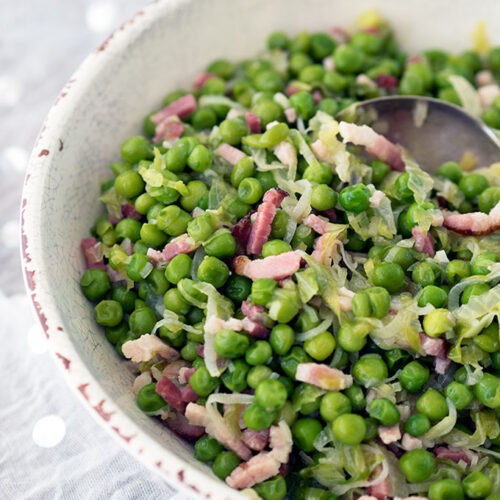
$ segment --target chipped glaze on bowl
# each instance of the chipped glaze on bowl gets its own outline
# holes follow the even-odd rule
[[[374,0],[370,2],[346,0],[164,0],[151,4],[123,25],[87,58],[64,88],[50,111],[34,148],[26,177],[21,210],[22,254],[26,286],[39,321],[49,341],[49,347],[69,384],[99,422],[141,462],[162,474],[169,481],[203,498],[220,500],[244,498],[215,477],[209,467],[194,459],[191,446],[155,420],[144,415],[137,407],[130,389],[134,378],[94,321],[92,306],[81,294],[78,283],[85,264],[78,245],[102,209],[96,201],[99,194],[99,182],[109,177],[108,163],[119,160],[119,146],[124,139],[140,132],[143,117],[151,110],[159,107],[163,95],[179,87],[189,88],[194,76],[211,60],[220,57],[236,60],[253,56],[263,45],[267,34],[279,28],[293,34],[303,29],[326,30],[333,26],[352,27],[357,14],[366,7],[375,7],[395,28],[398,38],[409,51],[432,47],[459,51],[470,47],[472,32],[478,20],[486,20],[493,41],[500,43],[500,5],[494,0],[475,2],[471,0]]]

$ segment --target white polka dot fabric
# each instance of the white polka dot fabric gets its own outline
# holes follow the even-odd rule
[[[49,355],[45,335],[33,316],[23,284],[19,254],[19,213],[22,185],[30,151],[45,116],[60,90],[86,54],[101,43],[108,33],[146,4],[147,0],[46,0],[38,2],[24,2],[17,0],[0,0],[0,332],[0,496],[2,500],[49,499],[79,500],[84,499],[111,500],[183,500],[191,498],[170,486],[159,476],[143,467],[98,425],[65,383],[59,370]]]

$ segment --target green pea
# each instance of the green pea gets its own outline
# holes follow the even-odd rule
[[[250,293],[252,285],[252,281],[248,278],[234,274],[232,274],[228,280],[226,284],[226,294],[233,302],[240,303],[245,300],[246,300]]]
[[[300,91],[293,94],[290,98],[290,104],[292,108],[294,108],[298,116],[302,118],[303,120],[307,120],[313,116],[315,111],[315,105],[314,100],[312,96],[309,92],[304,91]],[[306,69],[307,71],[307,67],[301,71],[301,76]]]
[[[146,283],[147,283],[150,291],[155,295],[162,295],[168,290],[169,284],[165,277],[164,272],[160,269],[153,269],[146,279]]]
[[[251,208],[251,205],[246,204],[238,198],[235,198],[229,201],[225,207],[228,213],[235,216],[239,219],[247,215]]]
[[[218,59],[209,64],[206,70],[209,73],[214,74],[221,78],[225,80],[232,78],[236,70],[235,65],[229,61],[224,59]]]
[[[485,283],[477,283],[479,284],[468,285],[464,290],[461,297],[461,304],[467,304],[471,297],[481,295],[489,291],[491,287]]]
[[[134,242],[138,240],[140,236],[141,223],[137,220],[130,218],[125,218],[118,222],[115,228],[115,233],[118,241],[122,241],[123,239],[127,238]]]
[[[156,204],[156,200],[151,196],[147,193],[143,193],[135,199],[134,206],[136,211],[142,215],[146,215],[150,208]]]
[[[123,310],[121,305],[119,302],[112,300],[103,300],[95,306],[94,313],[95,318],[98,324],[109,327],[116,326],[122,321],[123,315]]]
[[[485,213],[489,213],[500,201],[500,187],[495,186],[493,187],[489,187],[484,190],[479,196],[478,201],[478,206],[479,210]]]
[[[192,307],[189,311],[186,318],[189,324],[194,325],[194,324],[202,322],[204,320],[205,316],[203,309],[199,309],[198,307]]]
[[[335,338],[329,331],[325,331],[320,333],[314,337],[309,339],[305,341],[304,345],[304,349],[313,359],[318,361],[322,361],[328,358],[333,352],[335,348],[336,343]]]
[[[300,51],[298,51],[291,54],[289,61],[289,69],[294,75],[298,75],[305,67],[309,66],[313,63],[312,59],[308,55]]]
[[[486,189],[489,187],[489,183],[486,177],[482,175],[474,173],[470,173],[472,174],[465,175],[461,178],[458,185],[461,191],[463,192],[467,199],[472,200],[482,193]]]
[[[287,376],[291,378],[295,378],[296,370],[298,364],[302,363],[306,363],[311,361],[311,359],[304,350],[304,349],[298,346],[294,346],[286,355],[281,358],[280,365],[282,370]]]
[[[210,236],[215,228],[216,224],[216,219],[209,213],[205,213],[194,218],[190,220],[187,226],[187,232],[195,241],[200,242],[206,241]]]
[[[493,370],[496,372],[500,372],[500,351],[498,351],[496,352],[491,354],[491,358]]]
[[[281,409],[285,403],[288,395],[286,388],[283,383],[278,380],[271,379],[261,381],[257,386],[255,390],[255,396],[254,403],[269,412]]]
[[[80,286],[87,299],[94,301],[102,299],[107,293],[111,289],[111,285],[108,274],[104,270],[98,269],[87,269],[83,274],[80,280]]]
[[[311,165],[306,168],[303,174],[303,178],[313,183],[322,184],[331,184],[333,177],[332,167],[325,163],[320,162],[315,165]]]
[[[366,433],[366,424],[364,419],[359,415],[351,413],[343,413],[334,420],[332,424],[332,429],[335,439],[344,444],[352,446],[356,446],[362,442]]]
[[[221,228],[214,233],[209,239],[204,242],[203,246],[207,255],[219,258],[221,259],[234,256],[236,249],[236,239],[232,236],[231,231],[226,228]]]
[[[187,341],[180,351],[181,356],[184,360],[188,361],[192,361],[196,359],[198,355],[197,352],[198,343],[190,341]]]
[[[274,121],[279,120],[283,117],[283,110],[280,105],[273,101],[261,101],[253,106],[251,110],[254,113],[260,118],[262,127],[266,127],[270,123]]]
[[[125,265],[126,272],[129,278],[134,281],[139,281],[143,279],[142,274],[147,267],[151,268],[151,264],[146,254],[135,253],[130,256],[130,261]]]
[[[431,475],[435,466],[435,458],[428,450],[417,449],[408,452],[403,455],[400,460],[400,467],[407,480],[413,483],[426,481]]]
[[[234,452],[230,451],[223,451],[217,455],[214,461],[213,466],[213,470],[216,476],[223,480],[231,474],[232,472],[241,462],[239,458]]]
[[[353,366],[352,373],[358,382],[365,387],[371,387],[377,385],[388,377],[388,370],[387,366],[381,357],[376,354],[366,354],[359,359]]]
[[[206,108],[201,108],[194,112],[191,118],[191,122],[194,127],[198,130],[202,130],[211,129],[217,122],[217,116],[215,112],[210,107],[204,107]]]
[[[171,236],[179,236],[185,233],[189,222],[191,221],[191,216],[179,207],[175,205],[170,205],[161,210],[157,217],[156,222],[158,228]]]
[[[313,443],[318,435],[322,430],[323,426],[319,421],[313,418],[307,417],[296,420],[292,427],[292,436],[297,447],[303,451],[309,453],[315,450]]]
[[[240,143],[242,138],[249,133],[248,125],[245,122],[237,118],[234,119],[227,119],[222,122],[219,127],[220,134],[223,141],[231,145],[236,145]]]
[[[484,373],[482,377],[477,384],[475,384],[473,389],[476,397],[482,404],[489,408],[496,409],[500,407],[500,378],[488,373]]]
[[[190,211],[194,210],[195,207],[199,206],[200,201],[208,194],[208,189],[206,185],[201,181],[196,180],[188,182],[187,186],[188,194],[182,196],[180,202],[181,205],[185,210]]]
[[[258,340],[253,344],[251,345],[245,353],[245,359],[248,364],[254,366],[268,363],[272,357],[272,350],[269,342],[262,340]]]
[[[130,330],[134,333],[138,335],[149,333],[152,331],[157,321],[156,314],[151,308],[147,307],[143,307],[137,308],[131,314],[129,318],[129,322]]]
[[[250,368],[247,375],[247,383],[251,388],[255,389],[262,380],[266,380],[271,376],[272,372],[271,368],[267,366],[263,365],[258,365]]]
[[[148,413],[157,411],[165,407],[167,404],[163,399],[156,391],[156,383],[151,383],[142,387],[138,392],[136,397],[136,401],[139,408],[144,412]]]
[[[356,252],[362,252],[365,248],[368,243],[361,238],[352,230],[348,230],[347,237],[348,235],[347,241],[345,245],[347,249]]]
[[[255,167],[253,161],[250,157],[246,156],[235,164],[231,172],[231,183],[234,187],[238,188],[241,182],[246,178],[250,178],[254,175],[255,171]]]
[[[418,219],[416,218],[418,214],[420,214],[425,211],[435,209],[435,205],[430,202],[424,202],[422,203],[413,203],[409,208],[406,214],[407,224],[409,228],[413,228],[414,226],[418,225]]]
[[[181,279],[190,277],[191,272],[192,260],[190,256],[186,254],[179,254],[172,259],[168,264],[165,270],[165,276],[170,283],[177,285]]]
[[[226,92],[226,84],[223,79],[219,78],[211,78],[205,82],[200,92],[204,95],[224,95]]]
[[[498,262],[498,258],[494,252],[489,251],[478,254],[473,263],[471,268],[472,274],[477,275],[487,275],[490,271],[488,267],[495,263]]]
[[[417,401],[417,411],[427,416],[432,421],[439,421],[448,415],[448,406],[443,395],[434,389],[429,389],[421,395]]]
[[[336,71],[343,73],[356,73],[361,70],[365,62],[365,56],[362,51],[356,48],[346,44],[347,45],[339,45],[335,50],[333,54]]]
[[[458,410],[464,409],[471,403],[474,398],[474,394],[470,388],[464,384],[454,381],[449,384],[445,389],[445,394],[447,398],[451,401]]]
[[[282,500],[286,496],[287,492],[287,485],[285,480],[283,476],[278,475],[273,478],[269,480],[259,483],[254,486],[254,489],[262,500]]]
[[[155,225],[150,223],[146,223],[142,225],[140,232],[140,238],[145,244],[154,248],[160,247],[167,242],[168,236]]]
[[[280,74],[273,70],[267,70],[263,71],[259,71],[253,79],[253,83],[255,87],[258,91],[268,91],[273,93],[282,91],[284,87],[284,83],[283,79]]]
[[[422,324],[423,324],[423,328],[426,334],[432,337],[437,337],[449,331],[453,331],[453,321],[450,312],[446,309],[435,309],[424,317]]]
[[[332,98],[324,98],[319,102],[318,106],[318,110],[322,111],[332,116],[335,116],[339,110],[339,108],[338,104],[336,100]]]
[[[395,293],[401,290],[405,283],[405,277],[404,272],[400,265],[390,262],[383,262],[375,265],[371,278],[374,285],[385,288],[390,293]]]
[[[250,367],[246,362],[240,359],[235,359],[230,362],[226,370],[221,377],[223,383],[229,391],[238,393],[244,391],[248,386],[247,382],[247,378]]]
[[[425,384],[429,378],[430,373],[428,368],[424,366],[417,361],[410,361],[401,371],[398,377],[399,382],[400,382],[404,389],[410,392],[416,392],[420,391]]]
[[[441,165],[436,172],[436,175],[442,177],[446,178],[457,184],[458,184],[463,175],[462,171],[458,163],[450,161],[451,162],[446,162]]]
[[[138,295],[132,290],[128,289],[124,286],[120,286],[112,289],[112,299],[118,302],[122,305],[124,312],[131,312],[134,308],[134,303]]]
[[[223,446],[216,440],[207,435],[205,435],[196,441],[194,447],[195,451],[194,455],[196,459],[205,462],[209,462],[214,460],[220,453],[224,451]]]
[[[171,288],[165,293],[163,301],[166,308],[178,314],[185,314],[189,311],[190,305],[184,298],[181,293],[177,288]]]
[[[310,36],[309,43],[309,50],[314,59],[319,61],[323,59],[331,54],[335,47],[335,43],[331,36],[330,36],[325,33],[315,33]]]
[[[305,415],[311,414],[317,411],[320,406],[320,398],[324,391],[313,385],[305,383],[301,383],[293,390],[292,399],[293,409]]]
[[[481,114],[481,118],[487,126],[494,128],[500,128],[500,109],[493,107],[491,107],[484,110]]]
[[[407,218],[407,210],[403,210],[398,217],[397,224],[398,232],[403,236],[406,238],[410,238],[412,235],[411,229],[408,225]]]
[[[485,474],[479,471],[469,473],[462,481],[463,488],[467,497],[472,499],[479,498],[485,498],[491,493],[493,485],[492,480]]]
[[[337,195],[336,191],[326,184],[319,184],[314,186],[313,186],[311,198],[311,206],[316,210],[328,210],[334,208],[337,202]]]
[[[343,75],[335,71],[325,71],[323,78],[323,83],[327,89],[334,93],[338,94],[342,92],[347,88],[348,84],[348,79]]]
[[[292,248],[296,249],[296,248],[305,246],[307,250],[310,249],[314,242],[316,236],[313,230],[304,224],[299,224],[295,232],[291,242]]]
[[[206,256],[199,265],[197,273],[198,279],[201,281],[205,281],[211,284],[216,288],[221,288],[226,282],[229,277],[229,268],[224,262],[217,258],[212,256]]]
[[[422,95],[425,90],[425,83],[421,76],[415,73],[405,72],[399,83],[399,93],[403,95]]]
[[[105,335],[108,341],[114,345],[115,345],[123,338],[128,337],[129,331],[128,325],[126,321],[122,321],[121,323],[115,326],[111,327],[105,327]]]
[[[212,393],[219,385],[220,383],[219,379],[210,375],[207,368],[203,365],[198,367],[194,373],[189,377],[189,384],[195,393],[196,392],[200,397],[205,397]]]
[[[110,164],[110,168],[115,176],[117,176],[121,173],[127,170],[132,170],[133,166],[127,163],[123,162],[115,162]]]
[[[352,409],[351,400],[345,395],[339,392],[329,392],[321,398],[320,409],[320,414],[323,419],[328,422],[332,422],[340,415],[346,413],[351,413]]]
[[[228,329],[223,329],[215,336],[215,350],[220,356],[228,358],[236,358],[244,355],[249,346],[249,340],[245,335],[237,333]]]
[[[446,88],[439,90],[437,98],[449,102],[456,105],[461,106],[462,104],[461,100],[454,88]]]
[[[267,45],[268,49],[272,50],[277,49],[286,50],[288,46],[289,40],[287,36],[284,32],[280,31],[275,31],[268,36],[267,41]]]
[[[245,203],[251,204],[255,204],[262,198],[263,194],[263,190],[262,186],[256,178],[248,177],[241,180],[238,187],[238,195],[239,199]]]
[[[315,85],[322,81],[323,75],[324,77],[325,70],[322,65],[318,64],[313,64],[302,68],[298,76],[299,81],[309,84]]]
[[[483,330],[480,334],[473,338],[473,342],[477,345],[483,350],[489,353],[494,353],[500,349],[499,327],[497,322],[495,322]]]
[[[355,317],[368,317],[383,318],[388,314],[390,307],[390,296],[387,290],[381,287],[373,287],[357,292],[352,301],[352,307]]]
[[[463,486],[457,480],[451,479],[444,479],[433,482],[430,487],[428,492],[429,500],[463,500],[464,496]]]
[[[158,335],[161,339],[165,341],[170,345],[176,348],[183,347],[186,343],[187,338],[186,334],[183,330],[171,331],[166,326],[161,326],[158,330]]]
[[[363,184],[357,184],[352,186],[348,186],[341,190],[339,197],[340,203],[345,210],[357,213],[365,211],[370,205],[369,199],[371,194],[368,188]]]
[[[286,234],[287,226],[289,218],[288,214],[282,209],[277,209],[276,213],[272,223],[270,237],[274,239],[282,239]]]
[[[252,301],[259,305],[265,306],[270,301],[277,286],[277,282],[274,280],[266,278],[257,280],[252,283],[251,288]]]
[[[429,418],[425,415],[418,413],[410,416],[404,425],[404,431],[413,436],[420,436],[426,433],[429,429],[431,424]]]
[[[274,352],[279,355],[286,355],[292,347],[294,343],[295,339],[295,335],[294,330],[289,326],[284,324],[280,324],[273,327],[270,333],[269,341]]]
[[[282,323],[286,323],[296,316],[301,306],[296,289],[284,288],[276,288],[274,292],[272,301],[268,304],[269,316],[275,321]]]
[[[377,55],[382,50],[383,46],[383,39],[378,35],[370,33],[362,32],[357,32],[350,38],[349,44],[366,53],[370,55]]]
[[[402,202],[409,203],[413,202],[413,191],[408,187],[409,175],[407,172],[401,174],[396,178],[395,185],[395,195],[398,200]]]
[[[385,398],[378,398],[370,403],[369,408],[369,413],[370,417],[374,418],[384,426],[390,426],[394,425],[399,422],[400,418],[400,414],[397,408],[389,399]]]
[[[426,286],[433,285],[440,281],[441,274],[441,270],[436,264],[429,262],[420,262],[413,268],[412,275],[412,280],[416,283],[425,287]]]
[[[349,352],[359,352],[366,345],[368,332],[363,329],[351,324],[346,323],[341,326],[338,332],[337,336],[337,340],[339,345],[344,351]]]
[[[144,189],[144,182],[141,177],[136,171],[132,170],[127,170],[117,175],[114,186],[117,193],[129,199],[134,198],[142,193]]]
[[[448,300],[448,296],[445,290],[439,287],[433,285],[429,285],[424,287],[419,297],[418,303],[419,307],[424,307],[429,304],[432,304],[436,308],[440,308],[446,306]]]
[[[262,430],[268,428],[272,423],[276,417],[277,413],[274,411],[268,411],[264,408],[254,403],[246,408],[243,414],[243,419],[245,424],[249,429],[256,430]]]
[[[362,388],[358,385],[354,384],[348,388],[343,392],[349,399],[351,403],[353,411],[360,411],[365,408],[366,402]]]
[[[281,240],[273,239],[275,240],[270,240],[264,243],[262,250],[262,256],[265,257],[276,255],[291,251],[292,249],[291,245]]]
[[[373,184],[377,186],[383,181],[385,177],[389,172],[390,168],[388,164],[380,160],[374,160],[369,164],[372,169],[372,180]]]
[[[127,139],[122,143],[121,148],[121,153],[123,160],[127,163],[132,165],[137,163],[141,160],[146,159],[153,159],[153,153],[151,145],[145,137],[141,136],[136,136]]]

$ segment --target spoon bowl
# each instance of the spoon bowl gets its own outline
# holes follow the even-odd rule
[[[466,112],[463,108],[435,98],[416,96],[388,96],[367,100],[356,105],[354,120],[349,119],[355,123],[368,125],[394,143],[402,146],[409,151],[421,167],[431,173],[435,173],[441,164],[448,161],[459,161],[466,152],[470,153],[477,159],[477,166],[487,166],[500,160],[500,140],[483,122]],[[340,112],[339,119],[350,113],[346,110],[346,114]]]

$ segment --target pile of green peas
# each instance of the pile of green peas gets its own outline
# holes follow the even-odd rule
[[[109,165],[114,177],[100,187],[109,213],[98,217],[90,232],[106,255],[101,265],[87,269],[79,280],[83,294],[95,304],[94,317],[120,355],[124,343],[151,332],[160,318],[162,306],[176,315],[190,330],[159,327],[157,336],[179,352],[180,357],[196,369],[188,381],[202,406],[213,391],[254,394],[254,401],[241,412],[245,428],[259,432],[283,420],[291,427],[295,450],[309,455],[313,466],[294,458],[287,476],[276,475],[252,487],[263,500],[280,500],[288,494],[307,500],[337,500],[337,496],[311,471],[325,455],[315,445],[319,436],[328,431],[332,448],[349,449],[377,441],[379,428],[399,425],[403,432],[422,439],[430,428],[449,416],[450,403],[459,411],[456,427],[471,435],[474,430],[470,410],[500,411],[500,344],[497,320],[463,342],[467,349],[478,353],[483,375],[472,384],[463,366],[444,384],[436,386],[431,357],[402,348],[382,349],[371,337],[370,321],[385,320],[391,313],[391,302],[400,294],[417,296],[418,306],[429,311],[419,319],[421,330],[429,337],[450,342],[461,332],[448,308],[449,292],[464,280],[471,281],[460,293],[460,306],[489,291],[496,285],[485,278],[499,260],[500,251],[472,252],[464,247],[452,248],[435,236],[437,248],[445,250],[450,260],[444,266],[411,247],[397,246],[395,242],[367,239],[349,227],[346,249],[366,256],[365,276],[369,286],[354,291],[351,312],[341,318],[340,327],[330,327],[301,342],[295,336],[318,327],[322,320],[317,309],[302,303],[297,294],[296,276],[288,289],[269,277],[254,280],[232,273],[232,258],[245,250],[228,228],[258,208],[266,191],[278,186],[272,172],[259,170],[251,155],[252,148],[265,150],[267,161],[274,161],[273,148],[282,141],[289,141],[296,124],[289,123],[275,93],[289,93],[289,105],[306,125],[318,110],[333,115],[357,101],[396,92],[405,95],[430,95],[461,105],[460,100],[448,78],[456,74],[474,83],[475,74],[486,68],[500,78],[500,48],[494,48],[484,57],[470,50],[454,56],[435,49],[408,60],[385,23],[372,32],[358,31],[342,44],[326,33],[300,33],[292,38],[281,32],[272,33],[267,40],[267,56],[236,64],[220,58],[206,67],[210,76],[199,89],[189,91],[199,103],[196,110],[182,120],[183,132],[179,140],[154,143],[153,111],[144,120],[144,135],[131,137],[121,144],[121,161]],[[241,306],[244,301],[264,309],[263,322],[269,330],[268,339],[257,339],[243,331],[223,329],[215,336],[215,352],[228,363],[221,377],[212,377],[199,350],[204,343],[205,296],[196,289],[196,282],[208,282],[229,300],[237,318],[242,318]],[[371,215],[369,182],[342,183],[327,163],[309,164],[299,154],[296,180],[304,179],[312,183],[311,210],[318,216],[334,210],[337,223],[348,223],[350,216]],[[407,171],[391,178],[389,165],[379,160],[369,161],[371,185],[385,191],[397,216],[398,237],[410,238],[422,212],[438,209],[437,198],[417,203]],[[459,163],[450,161],[437,168],[436,176],[453,184],[463,200],[457,207],[440,199],[448,210],[488,213],[500,200],[500,188],[481,173],[463,171]],[[481,471],[465,472],[459,477],[435,480],[424,494],[431,500],[459,500],[465,497],[499,500],[492,466]],[[298,225],[290,241],[284,240],[290,220],[287,211],[278,207],[259,259],[299,249],[311,253],[318,235],[304,223]],[[295,379],[299,363],[323,363],[353,375],[354,384],[342,391],[327,391]],[[210,464],[218,477],[225,480],[242,460],[207,433],[193,444],[196,459]],[[402,454],[398,467],[408,483],[424,483],[445,464],[428,449],[417,449]],[[153,265],[147,250],[162,250],[168,243],[187,234],[196,244],[191,252],[178,254],[164,266]],[[137,406],[152,416],[168,406],[151,383],[138,390]],[[262,134],[251,133],[243,115],[227,119],[231,107],[225,99],[201,106],[204,96],[228,98],[260,119]],[[229,169],[216,155],[221,141],[244,152],[244,157]],[[488,126],[500,129],[500,97],[481,116]],[[386,384],[395,379],[401,388],[392,396],[369,399],[370,392]],[[151,185],[148,175],[158,158],[162,165],[163,185]],[[228,194],[214,206],[215,193],[213,171]],[[168,106],[189,92],[179,90],[169,93],[161,104]],[[410,398],[416,409],[404,419],[399,404]],[[116,204],[134,208],[128,218],[116,213]],[[286,60],[286,68],[272,64],[276,55]],[[498,452],[499,436],[490,438],[489,446]],[[124,279],[111,282],[109,269]],[[365,74],[375,85],[356,79]],[[200,248],[202,259],[195,257],[195,249]]]

